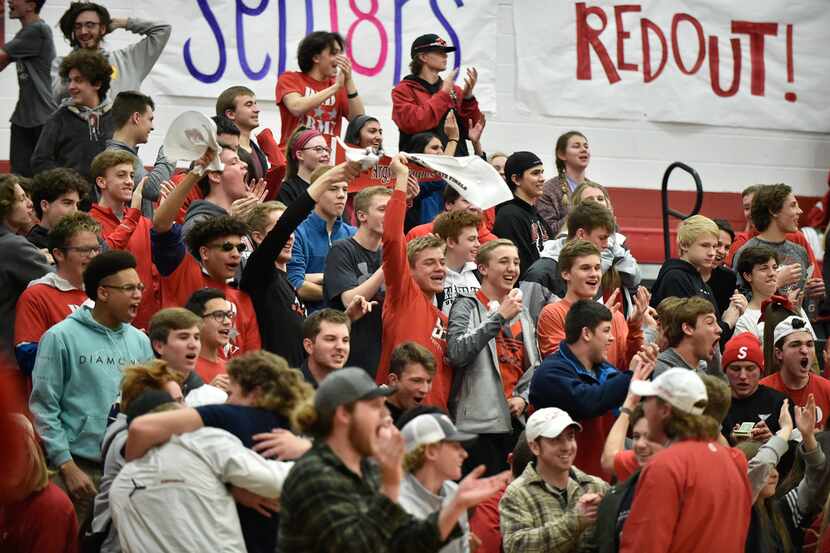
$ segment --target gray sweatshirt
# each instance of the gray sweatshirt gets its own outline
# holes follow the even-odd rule
[[[110,138],[106,143],[107,150],[120,150],[128,152],[135,157],[134,168],[134,182],[136,187],[146,175],[147,179],[142,190],[142,203],[141,207],[142,215],[152,220],[154,213],[153,203],[159,200],[162,182],[169,179],[175,170],[175,164],[168,161],[164,153],[163,145],[159,150],[153,168],[148,174],[138,154],[138,148],[134,148],[123,142]]]
[[[656,365],[651,378],[655,378],[667,370],[671,368],[679,367],[694,370],[701,374],[709,374],[725,380],[726,378],[725,374],[720,367],[720,352],[718,348],[712,361],[708,363],[701,361],[698,367],[691,367],[685,360],[675,349],[670,347],[658,355]]]

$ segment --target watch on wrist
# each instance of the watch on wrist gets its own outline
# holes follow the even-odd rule
[[[633,414],[633,410],[629,408],[624,406],[620,408],[620,413],[628,415],[630,418]]]

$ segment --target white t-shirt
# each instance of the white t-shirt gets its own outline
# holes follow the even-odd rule
[[[763,346],[764,334],[764,330],[765,322],[759,322],[761,314],[761,310],[748,307],[735,324],[734,335],[744,332],[751,332],[757,337]],[[807,323],[810,332],[815,335],[813,329],[805,312],[802,307],[800,310],[800,315]]]

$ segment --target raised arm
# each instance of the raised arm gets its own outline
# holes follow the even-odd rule
[[[130,423],[128,436],[125,448],[125,460],[130,461],[143,457],[149,449],[167,442],[172,436],[196,430],[204,426],[202,419],[197,410],[191,407],[158,413],[152,413],[138,417]]]
[[[154,213],[153,224],[153,228],[159,233],[164,233],[169,231],[172,227],[179,212],[185,200],[195,184],[201,179],[205,168],[212,161],[216,154],[213,150],[208,149],[199,160],[195,162],[194,167],[159,206]]]
[[[112,18],[111,29],[122,28],[130,32],[145,36],[142,40],[127,47],[120,51],[123,55],[126,63],[134,70],[140,72],[139,81],[143,81],[148,75],[159,58],[170,37],[172,28],[168,23],[154,22],[136,18]]]

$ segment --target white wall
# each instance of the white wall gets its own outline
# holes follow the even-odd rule
[[[565,118],[541,118],[518,112],[513,106],[515,73],[513,34],[513,0],[491,0],[499,3],[498,33],[496,37],[498,112],[489,117],[484,142],[488,151],[525,149],[537,152],[551,169],[553,143],[560,133],[575,128],[585,133],[591,143],[593,158],[589,173],[592,179],[612,187],[659,188],[664,168],[673,161],[683,161],[694,167],[702,177],[706,191],[739,191],[750,183],[789,182],[800,195],[821,196],[827,189],[827,173],[830,166],[830,135],[825,134],[617,120]],[[148,162],[163,138],[167,122],[184,109],[196,109],[212,115],[214,102],[205,99],[181,97],[157,96],[157,127],[149,145],[143,147],[142,154]],[[16,102],[17,88],[15,69],[10,66],[0,77],[0,159],[8,156],[9,125],[8,120]],[[104,2],[114,17],[134,15],[151,19],[156,15],[142,12],[140,1],[112,0]],[[391,105],[366,105],[368,112],[382,119],[389,149],[394,150],[397,143],[397,134],[390,118]],[[271,99],[261,98],[262,123],[276,130],[279,126],[278,112]],[[55,25],[69,1],[49,0],[41,14],[49,23]],[[133,39],[127,32],[119,31],[107,38],[109,48],[117,48]],[[58,29],[53,27],[59,56],[69,50]],[[691,180],[678,174],[672,186],[679,189],[692,189]],[[19,28],[18,22],[6,20],[6,36],[8,40]],[[171,6],[176,3],[193,0],[172,0]]]

